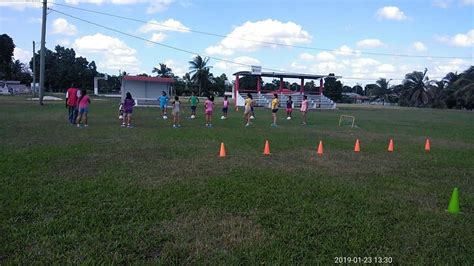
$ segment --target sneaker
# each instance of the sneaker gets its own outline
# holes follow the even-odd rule
[[[250,123],[248,123],[245,125],[246,127],[250,126]]]
[[[182,125],[178,124],[177,127],[180,128],[181,126]]]
[[[77,124],[77,127],[80,128],[82,126],[79,124]]]
[[[212,124],[208,124],[210,125],[207,127],[212,128]]]
[[[121,127],[124,127],[127,126],[123,123],[122,125],[121,123]]]
[[[85,124],[84,127],[88,127],[88,124]]]
[[[129,124],[128,123],[127,128],[133,128],[133,126]]]
[[[173,128],[177,128],[177,126],[173,124],[172,128],[173,126]]]
[[[206,127],[209,127],[209,124],[205,124]]]

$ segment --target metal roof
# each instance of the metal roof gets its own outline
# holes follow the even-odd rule
[[[313,79],[327,78],[329,75],[314,75],[310,74],[294,73],[274,72],[263,72],[262,71],[260,75],[253,74],[252,75],[250,71],[240,71],[235,73],[232,75],[251,76],[274,77],[281,78],[296,78]],[[336,78],[340,78],[343,76],[333,76]]]
[[[174,79],[172,78],[160,77],[156,77],[138,76],[125,76],[124,75],[123,80],[136,81],[154,82],[161,83],[174,83]]]

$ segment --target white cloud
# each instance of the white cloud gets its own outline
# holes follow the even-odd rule
[[[15,47],[14,51],[14,55],[13,56],[15,60],[19,60],[19,61],[28,65],[32,57],[32,52],[25,50],[22,49],[18,47]]]
[[[261,65],[261,62],[257,59],[247,56],[239,56],[241,57],[237,57],[230,61],[235,62],[239,64],[234,64],[229,62],[221,61],[217,62],[214,66],[217,68],[224,70],[231,70],[235,71],[250,70],[250,65]],[[240,65],[243,64],[245,65]]]
[[[456,36],[435,36],[435,39],[440,42],[449,44],[454,46],[463,47],[474,47],[474,29],[471,29],[471,30],[464,34],[465,33],[461,33],[454,35]]]
[[[105,2],[105,0],[66,0],[64,1],[68,4],[74,5],[78,5],[80,3],[86,3],[97,4],[101,4]]]
[[[164,63],[167,67],[172,69],[172,71],[175,75],[180,77],[184,76],[187,72],[185,68],[180,64],[176,63],[174,60],[170,59],[169,59],[164,62]],[[154,66],[158,68],[159,68],[159,64],[158,66]]]
[[[303,53],[299,55],[299,58],[303,60],[310,61],[316,60],[319,61],[332,61],[336,58],[335,57],[332,53],[325,51],[324,51],[314,55],[307,53]]]
[[[52,23],[52,33],[55,34],[60,34],[65,35],[72,36],[77,34],[77,27],[74,25],[69,23],[66,19],[62,18],[56,18]]]
[[[416,51],[421,52],[426,51],[427,49],[425,45],[420,41],[417,41],[413,43],[413,47]]]
[[[379,47],[384,45],[383,42],[378,39],[365,39],[358,42],[357,41],[357,46],[361,48],[374,48]]]
[[[28,24],[29,23],[40,24],[42,23],[42,18],[36,17],[31,17],[27,19]]]
[[[299,58],[303,60],[314,60],[315,58],[315,56],[311,54],[307,53],[303,53],[299,55]]]
[[[141,26],[139,29],[140,32],[145,33],[153,32],[168,31],[185,32],[189,32],[190,29],[184,25],[184,24],[177,20],[171,19],[167,19],[169,20],[159,22],[159,21],[153,19],[153,20],[148,21],[148,23]]]
[[[348,46],[346,45],[342,45],[342,46],[335,50],[334,52],[336,55],[345,56],[360,56],[360,51],[356,50],[354,50]]]
[[[13,9],[19,11],[23,11],[28,8],[41,8],[42,6],[41,1],[34,1],[30,2],[22,1],[0,1],[0,7],[5,7]]]
[[[471,64],[467,61],[462,59],[456,58],[446,62],[435,62],[433,71],[431,72],[433,77],[444,77],[447,73],[452,72],[457,72],[459,73],[467,69]]]
[[[72,47],[76,50],[78,55],[85,55],[100,56],[100,60],[96,60],[96,62],[100,68],[105,68],[109,70],[118,70],[120,69],[129,72],[136,73],[139,71],[140,61],[136,58],[137,51],[129,46],[120,39],[99,33],[95,33],[97,34],[84,36],[75,40]]]
[[[321,52],[316,55],[316,59],[320,61],[333,61],[335,58],[335,56],[329,52],[323,51],[325,52]]]
[[[452,5],[453,0],[434,0],[432,4],[433,6],[446,9],[446,8],[450,7],[451,3]]]
[[[399,7],[393,6],[385,6],[385,7],[378,9],[376,15],[379,19],[396,20],[405,20],[409,18],[404,14],[405,13],[398,8]]]
[[[250,52],[265,47],[271,47],[276,48],[277,46],[270,43],[282,43],[288,45],[295,45],[310,42],[312,38],[308,32],[302,29],[301,25],[291,22],[284,23],[277,20],[268,19],[266,20],[258,21],[254,22],[248,21],[242,25],[235,27],[231,33],[218,44],[207,48],[206,53],[210,54],[231,55],[237,51],[243,51]]]
[[[461,3],[463,5],[474,5],[474,0],[462,0]]]
[[[379,72],[386,73],[391,73],[395,72],[395,67],[393,65],[389,64],[382,64],[377,67],[377,71]]]
[[[151,14],[164,11],[165,10],[175,1],[173,0],[154,0],[152,1],[151,1],[150,5],[147,9],[147,13],[150,14]]]
[[[152,36],[151,41],[156,42],[161,42],[166,39],[167,35],[163,33],[159,32],[161,33],[153,33]]]
[[[71,41],[67,39],[59,39],[55,42],[59,45],[64,46],[69,46],[71,45]]]

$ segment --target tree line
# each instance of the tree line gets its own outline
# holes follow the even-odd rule
[[[332,74],[324,79],[324,94],[336,102],[352,102],[353,98],[347,96],[347,93],[355,93],[367,97],[369,101],[378,101],[384,103],[393,103],[401,106],[443,108],[452,108],[473,110],[474,106],[474,65],[461,73],[449,73],[440,80],[430,80],[427,74],[428,70],[411,72],[406,74],[402,84],[396,85],[390,85],[390,80],[383,78],[378,79],[374,84],[346,86]],[[78,87],[89,90],[93,89],[93,77],[105,75],[98,72],[95,61],[90,62],[84,57],[77,57],[74,49],[57,45],[53,51],[46,49],[45,58],[45,90],[51,92],[64,92],[73,83]],[[188,62],[190,71],[181,77],[174,74],[172,69],[165,64],[160,62],[151,72],[153,76],[174,78],[173,90],[178,95],[190,95],[192,91],[201,96],[211,95],[222,96],[227,91],[231,91],[232,87],[225,73],[216,76],[210,71],[209,58],[198,55]],[[10,36],[3,34],[0,38],[0,80],[18,80],[25,84],[31,83],[32,79],[31,69],[35,69],[35,75],[39,78],[39,52],[33,55],[35,59],[35,67],[33,68],[33,57],[29,63],[29,68],[23,63],[13,58],[15,44]],[[122,77],[128,73],[122,72],[117,75],[112,75],[106,80],[99,80],[99,86],[102,92],[116,92],[120,90]],[[244,76],[239,79],[240,90],[255,90],[258,76]],[[263,91],[277,91],[280,87],[280,79],[274,79],[269,82],[261,81]],[[314,93],[319,91],[319,85],[312,81],[304,83],[305,92]],[[291,83],[284,81],[283,88],[299,92],[300,86],[297,82]],[[143,72],[142,76],[150,76]]]

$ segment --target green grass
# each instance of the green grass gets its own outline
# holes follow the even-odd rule
[[[285,121],[280,110],[280,127],[271,129],[270,110],[258,108],[254,124],[249,129],[243,126],[242,113],[231,112],[229,120],[221,121],[219,107],[212,130],[205,128],[201,107],[196,120],[184,120],[180,129],[172,129],[170,121],[157,120],[158,110],[154,108],[135,108],[133,129],[120,128],[116,118],[117,100],[95,100],[90,108],[90,128],[79,129],[68,124],[64,103],[49,103],[41,107],[20,97],[0,97],[0,264],[102,263],[219,264],[334,264],[334,257],[392,257],[395,263],[468,265],[474,261],[474,113],[443,110],[344,106],[334,111],[309,112],[309,125],[303,128],[298,111],[292,121]],[[445,212],[454,186],[460,189],[461,215],[451,215]],[[355,115],[357,128],[337,127],[340,114]],[[318,140],[324,140],[325,155],[318,157],[315,153]],[[262,156],[265,139],[270,141],[272,156]],[[228,157],[218,158],[220,141],[225,142]],[[395,153],[386,152],[389,137],[395,140]],[[356,138],[360,139],[362,152],[354,155],[353,146]],[[426,137],[431,138],[432,150],[429,154],[423,150]]]

